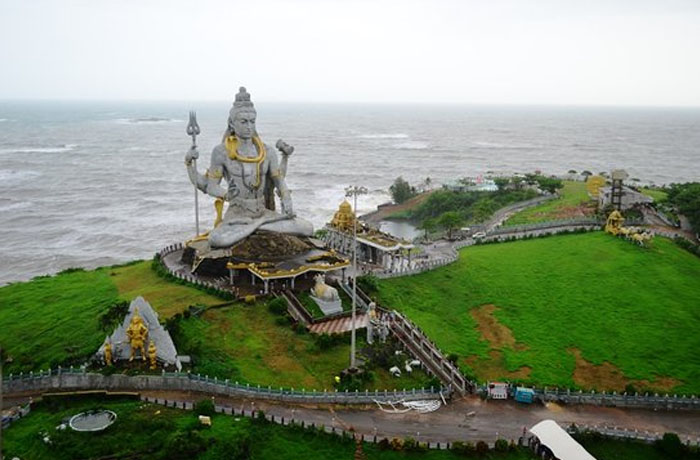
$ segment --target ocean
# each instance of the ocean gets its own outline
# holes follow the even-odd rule
[[[292,190],[295,212],[320,227],[329,219],[343,199],[346,185],[365,185],[371,192],[358,200],[361,213],[389,200],[387,189],[398,175],[417,185],[429,176],[434,184],[463,177],[489,173],[504,174],[535,171],[561,175],[571,169],[598,172],[624,167],[632,177],[659,184],[700,180],[700,109],[386,105],[325,105],[256,103],[258,132],[264,141],[273,146],[280,137],[297,148],[289,161],[287,183]],[[0,102],[0,261],[0,285],[74,267],[90,268],[150,257],[161,247],[194,236],[194,193],[184,166],[184,156],[191,142],[185,131],[189,109],[196,110],[202,132],[198,139],[201,173],[207,168],[210,151],[221,139],[231,103],[163,102],[138,103],[18,102]],[[211,227],[214,215],[213,200],[200,194],[200,219],[203,230]]]

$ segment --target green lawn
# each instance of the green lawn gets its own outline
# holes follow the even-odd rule
[[[644,249],[600,232],[464,248],[457,263],[419,275],[381,281],[379,296],[382,304],[404,312],[427,332],[443,350],[459,354],[461,366],[481,380],[502,376],[541,385],[622,390],[629,382],[639,389],[653,388],[681,393],[700,393],[700,356],[697,352],[700,321],[700,260],[666,239],[656,238],[651,249]],[[476,308],[489,304],[497,306],[494,311]]]
[[[652,198],[656,202],[662,201],[666,199],[668,194],[665,190],[656,188],[640,188],[641,193]]]
[[[38,460],[69,460],[93,458],[136,458],[148,460],[204,459],[209,460],[227,459],[300,460],[352,459],[355,449],[354,442],[335,435],[320,433],[298,427],[284,427],[276,424],[255,422],[248,418],[214,414],[211,427],[203,427],[197,422],[197,413],[129,400],[103,401],[92,399],[70,403],[60,402],[51,406],[42,403],[36,406],[30,415],[14,423],[3,435],[5,457]],[[97,433],[81,433],[70,430],[58,431],[54,428],[64,419],[88,409],[108,409],[117,413],[117,420],[104,431]],[[380,450],[375,444],[364,443],[363,450],[369,460],[417,459],[440,460],[464,458],[447,451],[432,450],[424,453],[411,453]],[[500,454],[493,453],[481,458],[507,460],[524,460],[534,458],[526,450]],[[51,439],[52,445],[45,445],[39,433],[46,433]]]
[[[658,447],[652,444],[648,444],[637,441],[617,441],[606,439],[592,439],[584,438],[580,442],[587,451],[596,458],[600,460],[694,460],[700,459],[700,453],[685,452],[670,454],[665,452]]]
[[[83,364],[97,349],[108,333],[99,329],[98,318],[113,304],[122,300],[129,301],[141,294],[159,313],[161,322],[192,305],[210,306],[222,304],[222,300],[191,287],[174,283],[160,277],[152,270],[150,260],[116,267],[106,267],[91,271],[70,271],[50,277],[41,277],[28,282],[14,284],[0,288],[0,341],[5,356],[9,358],[3,369],[5,374],[34,371],[51,367]],[[208,310],[200,316],[181,320],[181,334],[174,337],[180,354],[192,354],[195,358],[194,372],[255,384],[312,389],[333,389],[334,377],[349,364],[349,342],[320,350],[311,335],[295,333],[288,323],[278,324],[278,319],[261,304],[250,306],[236,305]],[[395,379],[385,370],[377,369],[370,389],[418,388],[429,385],[429,378],[421,371]],[[362,338],[364,330],[357,333]]]
[[[349,341],[322,349],[317,345],[313,335],[296,333],[288,324],[278,322],[281,317],[273,315],[262,305],[245,306],[239,304],[229,307],[209,310],[198,318],[192,317],[181,322],[181,338],[182,350],[195,356],[194,372],[266,386],[314,390],[333,389],[334,377],[349,365],[350,346]],[[427,375],[420,371],[395,379],[385,370],[375,370],[375,380],[369,384],[368,389],[397,389],[429,386]],[[362,349],[365,331],[358,331],[358,350]]]
[[[0,288],[0,341],[10,361],[5,364],[4,373],[28,372],[60,365],[80,364],[99,347],[107,333],[98,328],[98,318],[111,305],[121,300],[129,301],[141,294],[159,313],[163,320],[193,304],[212,305],[223,301],[193,288],[175,284],[158,277],[151,269],[149,260],[116,267],[104,267],[93,271],[69,270],[55,276],[40,277],[28,282],[11,284]]]
[[[591,205],[591,200],[587,193],[585,182],[573,181],[563,181],[564,187],[560,191],[560,197],[531,208],[526,209],[515,214],[505,221],[504,226],[530,224],[540,222],[577,217],[593,213],[594,209]]]

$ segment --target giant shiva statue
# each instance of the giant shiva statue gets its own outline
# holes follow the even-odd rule
[[[220,216],[222,200],[230,203],[223,217],[219,217],[208,237],[210,248],[224,248],[232,246],[250,235],[258,229],[301,236],[310,236],[314,233],[312,223],[294,216],[291,195],[285,181],[287,159],[293,148],[279,140],[277,146],[283,157],[281,163],[274,149],[262,142],[256,131],[256,111],[248,93],[242,86],[229,113],[228,124],[222,142],[213,149],[209,168],[204,175],[198,172],[194,161],[200,156],[195,145],[186,153],[185,162],[190,180],[199,190],[217,199],[218,212]],[[275,211],[275,188],[281,203],[281,213]],[[222,177],[228,183],[226,189],[220,185]]]

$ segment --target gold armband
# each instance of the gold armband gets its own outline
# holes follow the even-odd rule
[[[275,169],[270,171],[270,177],[274,179],[275,178],[277,178],[281,177],[281,174],[279,169]]]
[[[223,177],[223,173],[220,171],[218,171],[210,172],[208,169],[205,175],[210,178],[215,179],[219,179]]]

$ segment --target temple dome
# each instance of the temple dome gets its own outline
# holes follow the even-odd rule
[[[355,215],[350,204],[346,199],[340,205],[338,211],[334,215],[330,225],[341,230],[348,230],[352,229],[355,219]]]

